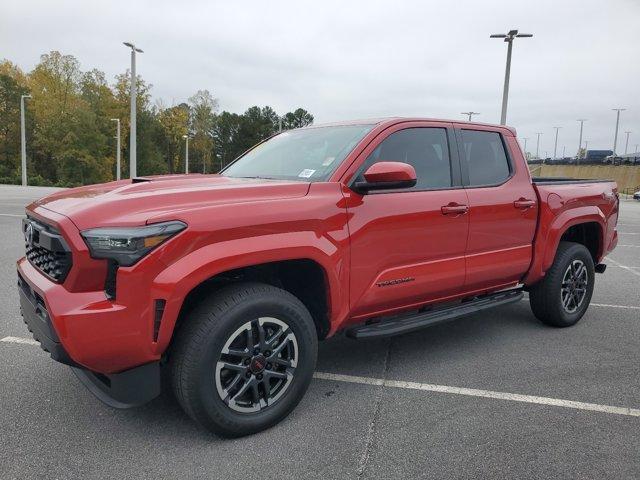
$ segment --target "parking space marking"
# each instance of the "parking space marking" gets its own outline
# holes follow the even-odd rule
[[[640,306],[630,306],[620,305],[606,304],[594,303],[590,303],[590,306],[603,307],[613,308],[630,309],[635,309],[640,310]]]
[[[606,257],[606,260],[610,261],[613,264],[619,267],[628,271],[637,276],[640,276],[640,272],[636,271],[631,267],[621,264],[610,257]]]
[[[19,337],[8,336],[1,339],[0,338],[0,342],[11,343],[23,344],[36,345],[41,344],[37,341],[32,339]]]
[[[618,232],[619,235],[640,235],[640,233],[636,232]]]
[[[640,245],[633,245],[623,244],[625,245],[618,244],[617,247],[629,247],[640,248]]]
[[[25,217],[25,215],[9,214],[0,213],[0,216],[8,217],[23,218]]]
[[[636,417],[640,417],[640,409],[605,405],[553,398],[494,391],[441,385],[393,380],[337,374],[325,372],[315,372],[313,378],[325,380],[405,389],[450,394],[504,400],[559,407]]]

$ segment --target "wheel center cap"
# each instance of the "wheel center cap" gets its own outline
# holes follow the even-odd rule
[[[265,369],[267,361],[265,357],[262,355],[258,355],[254,357],[253,357],[249,366],[250,369],[253,374],[257,374],[262,372]]]

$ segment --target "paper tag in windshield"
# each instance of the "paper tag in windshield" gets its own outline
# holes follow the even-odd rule
[[[336,157],[326,157],[322,164],[322,166],[328,166],[332,164],[334,162],[335,158]]]
[[[317,170],[309,169],[305,169],[301,171],[298,176],[300,178],[310,178],[316,171]]]

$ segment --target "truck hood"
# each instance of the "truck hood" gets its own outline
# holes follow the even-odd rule
[[[152,221],[156,217],[165,217],[172,214],[177,220],[181,218],[183,213],[199,208],[225,204],[238,204],[306,196],[309,188],[309,182],[260,179],[233,178],[217,175],[191,175],[176,175],[154,176],[87,186],[60,191],[36,201],[28,206],[28,210],[34,210],[40,207],[68,217],[81,230],[98,226],[122,226],[139,225]]]

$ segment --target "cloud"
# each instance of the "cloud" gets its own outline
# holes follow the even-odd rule
[[[520,135],[532,138],[535,132],[542,131],[541,152],[553,153],[553,126],[560,125],[559,154],[565,145],[569,155],[576,152],[578,140],[578,118],[588,118],[584,136],[594,148],[612,148],[616,106],[629,108],[621,117],[621,132],[632,130],[630,148],[640,141],[640,72],[638,30],[640,4],[636,1],[534,1],[460,0],[456,2],[321,1],[221,2],[110,1],[106,2],[28,0],[3,4],[0,19],[0,43],[7,58],[30,70],[41,54],[54,49],[77,56],[84,69],[98,67],[111,78],[128,67],[128,53],[121,41],[133,41],[146,51],[138,60],[138,71],[154,86],[152,94],[170,104],[184,101],[198,89],[208,88],[220,99],[221,108],[240,112],[252,105],[270,105],[281,112],[300,106],[309,109],[319,122],[353,118],[404,115],[461,119],[460,111],[479,111],[478,121],[499,122],[506,44],[487,36],[514,28],[535,34],[532,39],[518,39],[514,46],[508,123],[516,127]],[[624,138],[621,134],[618,143],[624,148]]]

